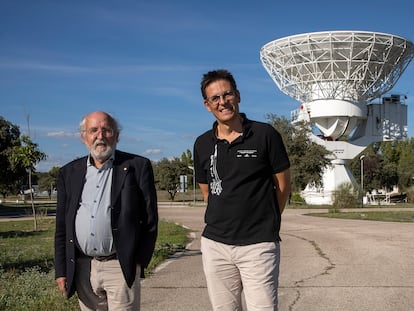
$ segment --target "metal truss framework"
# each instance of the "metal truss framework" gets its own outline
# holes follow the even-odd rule
[[[260,54],[261,62],[281,91],[303,103],[323,99],[336,99],[357,102],[368,102],[389,91],[395,84],[411,60],[414,56],[414,47],[413,43],[401,37],[389,34],[363,31],[330,31],[303,34],[286,37],[270,42],[262,47]]]

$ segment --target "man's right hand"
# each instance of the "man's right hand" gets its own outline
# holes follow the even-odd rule
[[[65,294],[67,294],[66,279],[66,277],[58,277],[60,278],[56,278],[56,282],[59,289],[59,290]]]

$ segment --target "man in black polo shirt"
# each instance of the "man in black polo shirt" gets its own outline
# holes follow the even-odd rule
[[[194,146],[194,158],[196,177],[206,202],[208,203],[205,218],[206,225],[202,235],[201,244],[203,263],[210,299],[214,310],[241,310],[241,294],[243,290],[248,310],[277,310],[277,293],[280,257],[279,234],[282,212],[286,204],[290,191],[290,163],[281,136],[271,125],[247,119],[246,115],[239,112],[240,94],[232,74],[224,69],[206,73],[201,82],[201,90],[206,109],[213,114],[216,120],[212,129],[198,137]]]

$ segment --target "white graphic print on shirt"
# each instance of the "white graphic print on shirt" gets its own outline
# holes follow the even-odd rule
[[[211,193],[216,195],[220,195],[223,189],[221,184],[222,182],[218,174],[217,169],[217,145],[216,143],[214,154],[210,156],[210,173],[212,178],[212,182],[210,184]]]

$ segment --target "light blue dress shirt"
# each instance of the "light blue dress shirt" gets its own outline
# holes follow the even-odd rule
[[[83,253],[89,256],[107,256],[115,253],[111,225],[111,190],[114,154],[112,155],[101,168],[97,168],[92,164],[93,160],[88,155],[87,169],[80,205],[76,215],[75,226],[77,242]]]

